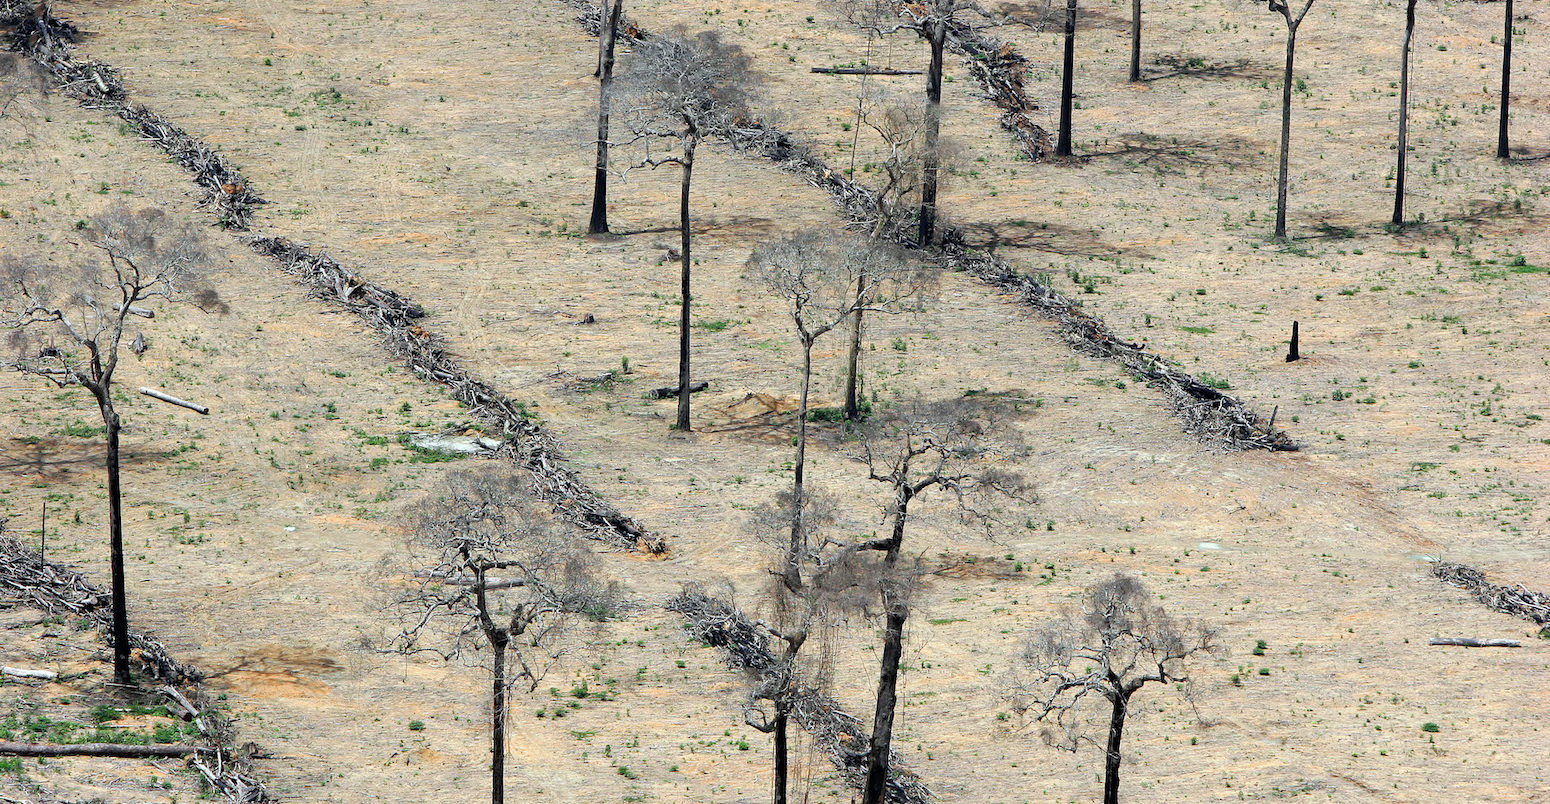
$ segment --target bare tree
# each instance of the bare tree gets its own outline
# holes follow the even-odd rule
[[[1510,75],[1514,12],[1513,0],[1504,0],[1504,26],[1501,77],[1501,93],[1497,152],[1496,156],[1501,159],[1510,159],[1509,137]]]
[[[841,13],[858,26],[883,34],[906,30],[913,31],[929,46],[930,56],[926,86],[926,102],[918,235],[916,239],[919,245],[926,246],[935,242],[937,216],[938,176],[940,168],[940,127],[944,53],[950,27],[972,17],[987,18],[987,11],[971,0],[923,0],[919,2],[893,2],[889,0],[836,0]]]
[[[1291,127],[1291,105],[1293,82],[1293,71],[1297,30],[1316,0],[1304,0],[1301,10],[1294,13],[1286,0],[1268,0],[1269,10],[1283,15],[1287,28],[1285,67],[1283,77],[1282,114],[1276,212],[1275,239],[1286,239],[1286,208],[1289,174],[1289,150]]]
[[[986,492],[1022,499],[1026,490],[1020,477],[996,468],[996,463],[1022,450],[997,408],[974,397],[940,402],[910,402],[869,423],[864,444],[870,479],[887,484],[893,494],[886,515],[891,525],[891,534],[854,545],[853,549],[883,552],[879,587],[885,623],[883,647],[863,804],[882,804],[889,770],[892,731],[897,703],[897,679],[915,574],[900,562],[912,503],[932,488],[950,494],[964,516],[988,528],[997,521],[987,504]]]
[[[1132,83],[1141,81],[1141,44],[1142,22],[1142,0],[1132,0],[1131,46],[1128,79]]]
[[[1415,17],[1416,0],[1407,0],[1405,32],[1402,42],[1402,59],[1399,92],[1399,105],[1397,163],[1395,177],[1395,198],[1391,224],[1397,227],[1404,225],[1404,207],[1408,142],[1408,100],[1410,57]]]
[[[202,283],[212,265],[202,237],[191,223],[175,221],[154,207],[135,211],[119,205],[94,218],[89,237],[107,263],[90,262],[73,269],[10,255],[3,262],[4,289],[0,298],[0,315],[11,330],[17,356],[8,364],[17,371],[45,379],[59,387],[80,386],[93,395],[105,428],[109,513],[114,679],[119,684],[130,684],[128,622],[124,571],[119,442],[122,424],[113,399],[114,380],[131,315],[154,317],[154,310],[140,305],[158,301],[188,301],[206,310],[226,312],[215,291]]]
[[[1067,0],[1064,21],[1064,54],[1059,124],[1057,138],[1056,157],[1068,157],[1072,155],[1072,124],[1074,68],[1074,42],[1078,5],[1077,0]]]
[[[908,203],[918,192],[920,171],[926,151],[922,146],[924,131],[924,115],[908,104],[897,102],[885,95],[877,94],[857,106],[860,123],[874,132],[881,144],[883,155],[878,165],[882,175],[882,184],[873,190],[873,222],[869,237],[876,243],[896,242],[909,221]],[[851,318],[842,416],[849,422],[860,420],[859,374],[865,305],[858,305]],[[862,275],[856,283],[856,298],[858,303],[868,280]],[[942,149],[939,144],[937,160],[940,165]]]
[[[723,42],[715,32],[701,32],[691,38],[680,28],[669,34],[648,39],[637,48],[628,77],[630,105],[628,122],[637,139],[647,143],[647,154],[640,164],[653,167],[672,164],[681,167],[680,228],[681,302],[677,430],[690,431],[690,344],[691,268],[690,191],[696,150],[705,137],[727,131],[736,119],[744,115],[754,82],[750,59],[737,45]],[[665,138],[678,145],[678,152],[655,157],[648,146],[653,140]]]
[[[1087,707],[1099,700],[1109,703],[1109,722],[1105,752],[1104,804],[1118,804],[1122,735],[1132,697],[1148,683],[1184,684],[1189,681],[1183,666],[1197,654],[1217,652],[1214,631],[1197,622],[1176,620],[1153,601],[1151,594],[1137,578],[1121,573],[1088,589],[1081,612],[1069,612],[1036,630],[1017,659],[1022,676],[1013,681],[1008,697],[1016,711],[1052,725],[1042,733],[1048,743],[1075,751],[1082,742],[1097,742],[1086,736]]]
[[[607,194],[610,118],[615,51],[618,29],[622,15],[623,0],[603,0],[604,5],[600,13],[599,50],[598,66],[595,75],[599,80],[599,104],[596,149],[594,194],[588,232],[592,234],[609,232],[607,217]]]
[[[508,467],[492,465],[450,474],[440,495],[422,501],[411,517],[411,549],[419,563],[412,585],[396,603],[404,624],[393,644],[403,653],[432,652],[449,660],[490,648],[489,666],[493,677],[491,705],[491,802],[501,804],[504,799],[504,764],[509,691],[515,681],[525,682],[530,693],[565,651],[567,627],[578,614],[604,618],[612,607],[611,592],[592,575],[595,557],[539,514],[525,483]]]

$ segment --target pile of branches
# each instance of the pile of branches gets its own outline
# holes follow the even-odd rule
[[[570,469],[564,465],[559,446],[550,434],[529,418],[521,405],[469,373],[448,352],[442,340],[413,322],[426,315],[420,306],[396,292],[367,281],[329,257],[283,237],[254,236],[247,241],[254,250],[274,260],[283,271],[298,278],[316,296],[352,311],[384,339],[394,353],[421,377],[444,386],[478,418],[489,425],[506,441],[499,453],[530,472],[535,493],[551,505],[561,517],[576,524],[593,537],[624,548],[656,554],[666,552],[666,542],[605,502]]]
[[[957,230],[946,232],[940,254],[945,265],[965,272],[1012,295],[1056,323],[1065,342],[1075,351],[1119,362],[1135,378],[1159,388],[1168,397],[1186,430],[1205,442],[1222,448],[1291,451],[1299,448],[1290,437],[1254,412],[1241,400],[1207,384],[1163,358],[1117,336],[1103,320],[1086,312],[1074,301],[1040,280],[1016,272],[1001,257],[968,249]]]
[[[127,94],[117,70],[101,61],[77,59],[72,43],[81,35],[76,26],[53,17],[49,3],[40,4],[33,10],[23,10],[25,3],[8,0],[0,11],[0,23],[12,28],[8,36],[10,49],[22,53],[48,71],[63,93],[85,106],[109,111],[134,126],[142,137],[153,142],[190,173],[205,193],[199,205],[214,208],[221,226],[245,231],[251,223],[256,206],[266,202],[252,190],[241,174],[212,149],[149,108],[127,102]]]
[[[768,634],[734,606],[691,587],[669,600],[664,608],[685,617],[685,628],[691,636],[709,646],[723,649],[728,668],[747,672],[756,678],[755,688],[767,695],[784,695],[791,717],[807,731],[847,783],[859,789],[865,785],[870,738],[859,719],[843,710],[831,697],[810,686],[783,683],[784,668],[770,649]],[[897,804],[926,804],[934,799],[930,790],[894,752],[890,760],[885,800]]]
[[[143,632],[129,631],[129,641],[144,671],[163,685],[157,689],[166,699],[169,710],[194,723],[200,732],[200,745],[192,762],[213,789],[229,801],[243,804],[270,801],[249,760],[234,748],[235,732],[229,720],[213,707],[202,683],[204,676],[196,669],[173,658],[162,642]],[[113,645],[110,595],[74,570],[51,563],[10,534],[0,532],[0,594],[52,614],[84,618]]]
[[[1550,595],[1529,590],[1521,584],[1511,587],[1492,584],[1481,571],[1466,565],[1444,561],[1435,561],[1432,566],[1431,574],[1449,585],[1469,591],[1480,602],[1494,610],[1526,619],[1539,625],[1542,633],[1550,635]]]

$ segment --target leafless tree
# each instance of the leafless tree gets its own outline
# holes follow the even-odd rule
[[[890,0],[835,0],[835,4],[844,16],[858,26],[882,34],[906,30],[915,32],[930,48],[930,63],[927,71],[925,116],[919,222],[917,241],[922,246],[933,244],[936,233],[938,184],[940,165],[940,125],[944,53],[950,26],[973,19],[989,19],[988,12],[972,0],[922,0],[918,2],[894,2]]]
[[[0,319],[11,329],[16,355],[8,364],[12,369],[41,378],[59,387],[80,386],[93,395],[105,426],[109,513],[115,682],[130,684],[128,624],[124,573],[119,441],[122,425],[113,397],[114,380],[131,315],[152,317],[155,310],[141,305],[162,301],[186,301],[207,310],[225,312],[226,307],[204,280],[213,265],[203,239],[191,223],[175,221],[154,207],[135,211],[117,205],[94,219],[88,237],[107,262],[90,262],[74,267],[56,266],[39,259],[9,255],[3,260],[3,288],[0,292]]]
[[[863,444],[870,479],[887,484],[893,494],[886,515],[891,527],[890,535],[855,544],[851,549],[883,552],[879,588],[885,621],[884,640],[863,804],[882,804],[888,775],[892,732],[897,704],[897,679],[915,575],[901,561],[912,502],[933,488],[951,496],[965,518],[988,529],[1000,520],[991,504],[997,496],[1025,500],[1029,497],[1022,479],[995,466],[1023,451],[1005,419],[1005,409],[977,397],[934,402],[917,401],[904,404],[868,423]]]
[[[648,144],[643,166],[677,165],[681,168],[680,227],[681,302],[677,430],[690,431],[690,338],[691,274],[690,191],[696,151],[703,139],[728,130],[736,119],[746,114],[747,104],[755,82],[750,59],[736,44],[723,42],[715,32],[700,32],[691,38],[680,28],[669,34],[650,38],[638,46],[626,77],[629,101],[628,122],[637,139]],[[649,143],[664,138],[678,146],[677,154],[653,155]]]
[[[1284,240],[1286,236],[1287,201],[1289,174],[1289,149],[1291,129],[1291,103],[1293,87],[1293,72],[1297,30],[1316,0],[1304,0],[1300,10],[1295,12],[1288,3],[1296,0],[1268,0],[1269,10],[1283,15],[1287,28],[1285,67],[1283,75],[1282,114],[1277,194],[1277,211],[1274,238]]]
[[[1408,142],[1408,100],[1410,57],[1415,18],[1416,0],[1407,0],[1405,33],[1402,42],[1402,59],[1399,92],[1399,105],[1397,163],[1395,177],[1395,198],[1391,224],[1396,227],[1404,225],[1404,207]]]
[[[1060,111],[1056,151],[1057,157],[1068,157],[1072,155],[1072,122],[1074,71],[1074,43],[1078,6],[1077,0],[1067,0],[1064,19],[1064,54]]]
[[[1069,612],[1034,631],[1017,660],[1020,676],[1012,681],[1008,696],[1015,711],[1050,725],[1042,734],[1048,743],[1075,751],[1082,742],[1097,742],[1086,735],[1087,709],[1097,701],[1108,702],[1109,725],[1105,750],[1104,804],[1118,804],[1122,735],[1132,697],[1148,683],[1185,684],[1190,680],[1183,670],[1186,663],[1200,654],[1218,652],[1214,631],[1197,622],[1177,620],[1165,612],[1138,578],[1121,573],[1088,589],[1080,612]]]
[[[504,800],[504,764],[509,691],[514,682],[525,682],[530,693],[567,648],[566,630],[577,616],[606,617],[614,606],[612,592],[593,576],[595,557],[539,513],[525,482],[507,467],[493,465],[450,473],[440,494],[422,501],[410,517],[411,547],[419,568],[412,572],[413,583],[395,603],[404,625],[393,643],[403,653],[432,652],[448,660],[468,657],[488,647],[492,682],[491,802],[497,804]]]
[[[1501,77],[1501,92],[1497,152],[1496,156],[1501,159],[1510,159],[1509,137],[1510,76],[1514,13],[1513,0],[1504,0],[1504,26]]]
[[[1128,80],[1133,83],[1141,81],[1141,44],[1142,22],[1142,0],[1132,0],[1131,45]]]
[[[598,65],[595,75],[599,80],[599,104],[596,149],[594,193],[589,228],[591,235],[609,232],[607,217],[607,193],[610,119],[615,52],[619,24],[622,17],[623,0],[603,0],[603,7],[600,14],[599,49]]]

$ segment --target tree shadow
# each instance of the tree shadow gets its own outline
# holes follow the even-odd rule
[[[1159,173],[1183,174],[1187,168],[1202,171],[1208,168],[1221,167],[1232,169],[1249,166],[1258,152],[1249,141],[1239,137],[1223,136],[1211,141],[1173,136],[1165,137],[1144,132],[1129,132],[1114,137],[1106,142],[1110,149],[1086,154],[1089,159],[1118,158],[1133,167],[1149,167]]]
[[[46,438],[13,438],[0,445],[0,473],[17,477],[32,477],[50,481],[62,479],[77,471],[101,469],[104,465],[106,445],[99,441],[83,441],[78,439]],[[121,465],[126,466],[159,460],[164,456],[158,451],[129,449],[121,451]]]
[[[1154,59],[1153,65],[1163,68],[1161,72],[1144,69],[1141,80],[1146,83],[1174,78],[1224,79],[1235,78],[1254,80],[1268,80],[1276,77],[1273,69],[1252,63],[1249,59],[1243,58],[1221,61],[1208,61],[1201,57],[1164,54]]]
[[[967,245],[993,253],[1000,248],[1021,249],[1067,255],[1107,258],[1122,257],[1145,260],[1153,255],[1143,250],[1119,248],[1103,240],[1096,230],[1070,227],[1055,223],[1016,220],[997,223],[971,223],[960,227]]]

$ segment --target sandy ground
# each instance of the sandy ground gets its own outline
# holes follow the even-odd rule
[[[1058,753],[1004,719],[996,691],[1022,632],[1116,568],[1144,573],[1170,608],[1220,627],[1229,655],[1200,667],[1205,725],[1171,692],[1148,693],[1128,738],[1127,798],[1187,801],[1313,796],[1340,801],[1534,801],[1550,794],[1538,766],[1550,644],[1426,577],[1422,555],[1443,555],[1540,588],[1550,586],[1544,545],[1545,273],[1513,273],[1508,254],[1550,264],[1541,230],[1546,163],[1492,161],[1490,37],[1438,36],[1436,30],[1500,31],[1491,6],[1447,6],[1417,46],[1413,209],[1432,222],[1399,236],[1383,233],[1391,99],[1386,86],[1395,10],[1319,5],[1301,32],[1308,93],[1297,98],[1292,248],[1267,243],[1280,19],[1254,7],[1149,9],[1151,48],[1209,64],[1254,55],[1220,75],[1158,75],[1138,88],[1123,84],[1122,6],[1100,7],[1081,43],[1083,70],[1077,167],[1020,163],[957,64],[948,71],[947,123],[963,154],[945,204],[951,217],[1031,271],[1046,271],[1122,329],[1269,408],[1308,448],[1297,455],[1212,454],[1181,433],[1155,393],[1057,344],[1045,323],[962,277],[946,276],[927,312],[877,321],[870,332],[869,387],[881,396],[1003,391],[1042,401],[1019,418],[1040,500],[989,544],[926,503],[912,543],[924,555],[967,552],[1026,570],[936,578],[910,628],[898,748],[946,801],[1072,801],[1096,795],[1098,755]],[[553,427],[588,482],[673,543],[666,561],[606,555],[606,569],[648,605],[688,581],[733,582],[741,603],[756,610],[767,549],[746,531],[746,512],[788,482],[788,436],[733,406],[751,392],[792,395],[798,353],[777,305],[742,280],[743,260],[761,238],[838,221],[824,196],[765,164],[713,151],[697,171],[696,372],[714,385],[696,398],[696,435],[669,435],[670,407],[639,398],[675,372],[674,173],[637,171],[616,186],[615,239],[586,240],[591,44],[559,4],[368,2],[316,6],[244,2],[65,4],[59,11],[91,31],[87,52],[125,69],[130,91],[229,154],[270,200],[257,229],[315,242],[375,280],[415,297],[462,358]],[[382,655],[362,646],[386,632],[383,574],[401,552],[400,511],[450,467],[412,462],[396,434],[464,422],[458,408],[393,365],[369,334],[300,291],[226,235],[211,233],[227,266],[217,281],[231,316],[172,308],[145,327],[154,349],[121,380],[195,397],[217,409],[207,421],[135,396],[126,401],[133,615],[217,678],[250,738],[277,756],[260,764],[284,801],[448,801],[482,795],[486,677],[476,668]],[[767,742],[740,722],[738,678],[651,607],[599,629],[515,712],[508,786],[520,800],[731,802],[766,796]],[[117,197],[191,213],[184,177],[108,120],[60,99],[22,98],[4,120],[0,238],[63,262],[85,257],[74,224]],[[809,76],[808,67],[854,60],[866,45],[815,5],[641,5],[634,11],[649,28],[717,26],[755,53],[768,106],[845,164],[855,82]],[[95,442],[64,432],[93,415],[80,392],[60,394],[7,375],[4,511],[25,532],[49,495],[51,544],[100,577],[103,511]],[[864,714],[877,639],[860,621],[829,639],[839,699]],[[811,475],[852,500],[854,528],[877,528],[881,497],[842,449],[814,455]],[[1517,129],[1529,149],[1548,150],[1542,76],[1525,71]],[[1490,652],[1426,647],[1431,635],[1525,637],[1524,650]],[[581,395],[565,379],[613,368],[629,357],[635,381]],[[1543,27],[1529,8],[1518,63],[1541,63]],[[810,760],[814,800],[848,800],[821,760]],[[876,45],[895,67],[924,62],[919,44],[901,38]],[[839,341],[821,347],[820,396],[834,398]],[[1041,69],[1056,56],[1052,35],[1014,33]],[[1306,361],[1281,363],[1290,320],[1302,321]],[[1178,147],[1104,155],[1138,132]],[[1479,200],[1506,202],[1502,211],[1463,217]],[[582,678],[612,700],[570,694]],[[1054,71],[1039,69],[1040,95],[1053,98]]]

